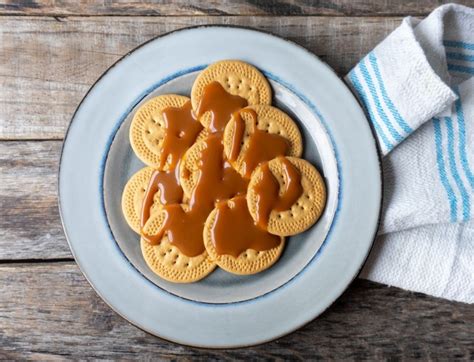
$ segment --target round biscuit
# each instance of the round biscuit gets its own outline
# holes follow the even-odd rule
[[[214,81],[219,82],[228,93],[239,96],[246,99],[249,105],[266,104],[271,104],[272,98],[272,93],[270,85],[264,75],[252,65],[238,60],[221,60],[210,65],[199,74],[192,87],[191,96],[192,108],[196,110],[204,92],[205,87],[210,83]],[[204,127],[208,127],[211,120],[211,112],[207,112],[200,117],[200,121]]]
[[[217,254],[215,247],[212,241],[211,233],[211,229],[216,217],[217,209],[214,209],[209,215],[205,224],[203,233],[204,245],[209,256],[219,267],[231,273],[241,275],[246,275],[255,274],[268,268],[274,264],[279,258],[284,248],[285,242],[284,237],[281,237],[281,242],[278,246],[269,250],[261,251],[257,251],[252,249],[248,249],[236,258],[230,255],[221,255]]]
[[[209,257],[207,251],[204,250],[201,254],[193,257],[189,257],[185,255],[174,245],[170,243],[165,234],[159,244],[155,245],[150,245],[147,241],[142,238],[141,243],[142,253],[149,267],[158,275],[166,280],[178,283],[187,283],[199,280],[205,277],[214,269],[216,265]],[[158,231],[161,227],[166,217],[164,212],[157,212],[152,215],[143,228],[144,233],[148,235],[156,235]]]
[[[153,167],[158,168],[160,164],[161,147],[163,142],[166,130],[162,113],[166,108],[173,107],[179,108],[183,106],[190,98],[179,95],[171,94],[169,95],[160,95],[149,100],[141,106],[136,112],[131,123],[129,136],[132,149],[140,160],[146,164]],[[163,170],[168,170],[168,161]]]
[[[323,178],[314,166],[307,161],[303,159],[291,157],[286,158],[297,168],[301,175],[301,184],[304,192],[289,210],[278,212],[274,210],[270,213],[267,228],[268,232],[276,235],[283,236],[295,235],[304,231],[313,225],[320,217],[324,209],[326,201],[326,190]],[[258,196],[254,188],[262,176],[261,165],[253,171],[248,187],[247,198],[247,204],[252,218],[256,221]],[[285,183],[282,164],[277,157],[269,162],[269,168],[280,184],[280,190]]]
[[[243,163],[245,152],[249,146],[249,140],[254,130],[254,123],[252,118],[248,113],[243,110],[247,109],[251,109],[255,111],[257,115],[257,119],[256,123],[257,129],[273,134],[279,135],[288,140],[289,144],[289,150],[286,156],[297,157],[301,157],[303,150],[303,146],[302,137],[297,125],[286,113],[275,107],[264,105],[248,106],[240,111],[241,116],[245,123],[245,129],[240,152],[236,160],[232,162],[232,166],[241,174],[244,174]],[[229,122],[224,131],[223,137],[224,153],[229,159],[231,151],[235,126],[235,122]]]
[[[151,245],[145,240],[141,238],[141,250],[146,263],[151,270],[160,277],[168,281],[176,283],[189,283],[198,281],[204,278],[214,270],[216,265],[209,257],[207,252],[205,251],[200,255],[193,257],[188,257],[180,252],[178,248],[172,244],[164,237],[159,245]]]

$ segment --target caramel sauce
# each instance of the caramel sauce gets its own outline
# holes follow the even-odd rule
[[[161,171],[155,170],[152,175],[147,188],[145,194],[142,204],[141,213],[141,227],[143,228],[150,215],[150,209],[153,204],[156,192],[160,191],[160,202],[164,205],[180,203],[182,202],[183,195],[183,191],[180,185],[178,173],[180,167],[176,167],[174,171]]]
[[[272,159],[278,156],[284,156],[289,150],[290,145],[287,139],[279,135],[266,132],[257,128],[257,115],[255,111],[251,109],[245,109],[233,114],[232,120],[235,124],[230,154],[230,161],[235,161],[239,156],[243,142],[243,138],[245,130],[245,122],[242,118],[241,114],[245,112],[251,116],[254,128],[254,132],[250,135],[248,148],[245,152],[242,163],[243,171],[245,177],[250,178],[252,171],[261,163]]]
[[[273,235],[258,227],[254,222],[248,210],[245,196],[238,196],[233,199],[230,207],[225,200],[217,204],[217,210],[216,217],[211,229],[211,238],[216,250],[217,254],[222,255],[227,254],[237,258],[240,254],[248,249],[252,249],[258,251],[268,250],[278,246],[281,241],[279,236]]]
[[[141,235],[152,245],[156,245],[160,243],[164,235],[167,235],[170,242],[177,247],[181,252],[189,257],[193,257],[201,254],[205,251],[203,240],[203,227],[210,210],[203,207],[198,207],[185,211],[180,204],[173,204],[164,207],[165,215],[165,220],[160,229],[155,235]]]
[[[280,162],[282,162],[284,175],[284,189],[280,195],[280,186],[278,181],[272,173],[267,162],[261,165],[262,174],[262,178],[258,181],[254,187],[255,192],[257,195],[257,211],[256,222],[258,226],[266,230],[271,211],[274,210],[279,212],[289,210],[294,203],[299,199],[303,191],[301,183],[301,175],[294,165],[287,159],[283,157],[279,157]]]
[[[234,112],[236,124],[230,158],[234,161],[240,153],[245,124],[238,111],[247,105],[247,101],[239,96],[234,96],[226,92],[218,82],[213,82],[206,86],[195,117],[194,118],[189,101],[180,108],[167,108],[162,112],[166,125],[166,130],[160,162],[161,167],[170,161],[170,171],[154,171],[143,201],[141,216],[142,230],[149,216],[155,193],[160,191],[160,201],[163,205],[164,221],[155,235],[147,235],[142,231],[142,237],[153,245],[159,244],[164,236],[184,254],[190,258],[204,253],[203,232],[204,224],[211,211],[217,206],[216,219],[212,228],[212,240],[219,255],[227,254],[236,257],[249,248],[259,251],[270,249],[280,245],[280,237],[267,233],[266,228],[269,214],[273,209],[282,210],[289,209],[302,193],[299,173],[289,161],[282,157],[286,183],[283,195],[279,196],[279,184],[268,168],[268,164],[263,164],[263,179],[255,186],[258,196],[258,223],[254,222],[248,210],[245,197],[248,185],[248,177],[254,168],[261,163],[286,154],[289,148],[288,141],[280,136],[256,129],[257,115],[253,110],[244,110],[250,112],[256,130],[249,139],[249,147],[244,156],[245,172],[246,178],[235,171],[224,155],[222,140],[222,131]],[[196,119],[207,111],[211,112],[211,122],[209,128],[212,132],[205,141],[206,146],[202,151],[198,166],[197,181],[187,206],[182,205],[183,193],[178,176],[179,162],[183,154],[194,142],[202,127]],[[227,204],[227,200],[233,199],[231,208]],[[182,177],[190,177],[188,170]]]
[[[203,94],[198,106],[196,114],[197,114],[198,118],[208,111],[211,111],[211,121],[209,127],[210,131],[214,133],[217,132],[222,132],[230,119],[232,114],[242,108],[246,107],[248,103],[247,100],[239,96],[232,95],[225,90],[219,82],[214,81],[205,86]]]
[[[190,257],[197,256],[204,252],[203,233],[204,223],[218,201],[225,200],[246,192],[248,181],[242,178],[230,165],[224,158],[221,134],[214,134],[205,139],[206,147],[203,151],[198,166],[198,180],[191,196],[188,210],[183,210],[182,206],[177,204],[164,206],[165,221],[156,235],[142,235],[151,244],[156,246],[161,240],[166,233],[170,242],[179,248],[182,253]]]
[[[195,188],[191,196],[190,205],[193,209],[198,203],[210,208],[209,213],[214,207],[216,202],[228,199],[240,194],[244,194],[247,189],[248,182],[236,171],[232,167],[224,157],[223,147],[221,134],[212,134],[206,140],[206,147],[202,152],[202,156],[200,160],[199,167],[198,180]]]
[[[170,170],[174,169],[185,152],[195,141],[199,133],[203,128],[201,124],[194,116],[192,109],[191,102],[187,101],[181,108],[171,107],[164,109],[162,113],[165,124],[165,134],[161,150],[159,166],[162,170],[169,158],[170,164]]]

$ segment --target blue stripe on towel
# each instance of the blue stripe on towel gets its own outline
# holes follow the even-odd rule
[[[467,221],[470,216],[470,203],[469,196],[463,183],[459,175],[457,168],[455,159],[454,142],[454,137],[453,120],[449,117],[445,117],[445,122],[447,129],[448,151],[448,157],[450,170],[453,178],[460,192],[462,201],[463,211],[463,221]]]
[[[474,44],[472,43],[468,43],[460,41],[456,41],[447,40],[443,41],[443,45],[446,47],[458,48],[470,50],[474,50]]]
[[[362,59],[359,64],[360,69],[364,79],[367,84],[373,100],[374,100],[375,107],[382,120],[386,126],[392,136],[397,142],[402,142],[403,138],[397,131],[393,126],[384,111],[382,107],[371,77],[365,64],[365,59]]]
[[[384,133],[384,132],[378,123],[369,105],[368,101],[367,96],[357,76],[353,70],[349,73],[349,77],[356,91],[361,99],[363,105],[366,112],[369,116],[376,131],[376,132],[388,151],[392,150],[393,146]]]
[[[446,55],[447,59],[460,60],[465,61],[474,62],[474,55],[470,55],[459,53],[447,52]]]
[[[386,105],[401,128],[409,135],[413,130],[412,129],[401,116],[389,97],[387,92],[377,63],[377,59],[374,53],[370,51],[368,58],[371,64],[375,74],[382,93],[382,97]]]
[[[449,201],[450,207],[450,216],[451,222],[456,222],[457,216],[457,200],[453,190],[447,178],[444,159],[442,151],[442,137],[440,123],[439,119],[433,118],[433,122],[435,140],[436,154],[437,166],[439,174],[440,180],[446,192]]]
[[[452,64],[448,63],[448,70],[453,71],[465,73],[470,74],[474,74],[474,68],[472,67],[465,66],[454,64]]]
[[[458,98],[455,103],[456,116],[458,121],[459,137],[459,150],[461,163],[465,174],[467,178],[472,189],[474,190],[474,176],[471,170],[467,159],[466,148],[466,138],[465,123],[461,100],[462,99]]]

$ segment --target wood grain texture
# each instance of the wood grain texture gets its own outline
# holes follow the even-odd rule
[[[444,360],[456,358],[472,358],[474,351],[472,340],[474,333],[474,311],[471,306],[459,303],[454,303],[411,293],[365,281],[356,281],[342,297],[326,312],[319,318],[292,334],[270,343],[252,348],[223,351],[198,349],[176,345],[152,336],[136,328],[117,315],[95,294],[74,263],[66,262],[50,265],[34,264],[0,265],[0,358],[6,359],[41,358],[137,358],[146,360],[159,358],[246,359],[375,359],[409,359],[418,358]]]
[[[317,1],[297,0],[274,0],[268,1],[254,0],[194,1],[190,0],[124,1],[93,1],[83,0],[79,1],[69,0],[54,1],[50,0],[8,0],[0,3],[0,14],[19,15],[54,15],[58,16],[77,15],[93,15],[164,16],[191,15],[195,16],[216,15],[317,15],[344,16],[391,16],[403,14],[408,15],[423,15],[428,13],[438,6],[450,2],[446,0],[421,0],[417,1],[409,0],[383,0],[379,1],[361,0],[321,0]],[[461,0],[455,2],[468,5],[473,4],[472,0]]]
[[[474,309],[468,305],[451,302],[359,280],[322,316],[296,332],[271,343],[251,348],[223,351],[205,350],[175,345],[152,336],[131,325],[112,311],[96,294],[86,281],[73,261],[62,230],[57,205],[57,171],[62,139],[72,113],[92,83],[112,64],[127,52],[152,37],[183,27],[204,24],[232,24],[249,26],[272,32],[305,46],[318,55],[342,75],[399,24],[402,15],[426,15],[445,0],[396,1],[344,0],[309,1],[305,0],[233,0],[198,2],[183,0],[139,1],[0,0],[0,141],[0,177],[0,359],[20,360],[27,359],[103,358],[140,359],[302,359],[435,359],[439,360],[474,359]],[[474,0],[463,0],[457,2],[474,6]]]
[[[66,128],[75,109],[91,85],[109,66],[126,53],[143,42],[163,33],[188,26],[204,24],[229,24],[249,26],[268,31],[294,41],[306,47],[319,56],[343,76],[355,63],[400,23],[401,18],[339,18],[317,17],[177,17],[95,17],[77,18],[73,17],[57,20],[53,18],[9,17],[0,17],[0,109],[0,139],[62,139]]]
[[[0,142],[0,260],[43,259],[53,259],[71,257],[62,229],[58,211],[57,196],[57,170],[61,146],[61,142],[57,141],[27,142],[12,142]]]

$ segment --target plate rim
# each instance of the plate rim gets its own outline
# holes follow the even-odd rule
[[[383,178],[382,158],[380,148],[373,126],[368,120],[366,115],[359,101],[347,85],[327,63],[322,60],[315,54],[304,46],[269,31],[246,26],[229,24],[202,24],[175,29],[161,34],[151,38],[131,49],[109,66],[91,85],[77,106],[71,117],[65,132],[60,154],[57,173],[57,200],[61,223],[68,246],[80,271],[92,288],[97,294],[112,310],[134,326],[145,332],[164,340],[183,345],[200,348],[221,349],[231,349],[254,346],[269,342],[292,333],[319,317],[340,298],[354,280],[360,273],[366,262],[373,247],[382,216],[383,194],[384,185]],[[65,146],[73,123],[79,110],[91,92],[100,81],[112,70],[134,52],[154,41],[172,34],[184,31],[194,30],[203,28],[225,28],[246,30],[270,36],[286,42],[300,49],[305,51],[308,55],[321,64],[342,82],[343,86],[348,89],[361,111],[370,130],[370,134],[374,147],[378,164],[378,175],[380,189],[379,210],[375,229],[364,259],[359,268],[354,274],[343,290],[335,296],[331,302],[323,309],[314,314],[311,318],[281,333],[273,335],[267,338],[255,340],[251,343],[212,346],[204,344],[185,343],[181,340],[163,336],[155,331],[151,331],[132,320],[112,305],[102,294],[90,279],[88,275],[84,272],[83,267],[77,260],[77,256],[72,245],[67,231],[61,204],[61,190],[60,183],[62,166]],[[138,272],[143,279],[148,279]],[[179,296],[172,295],[175,297],[180,298]],[[335,217],[331,226],[336,219]],[[323,123],[326,129],[326,124]]]

